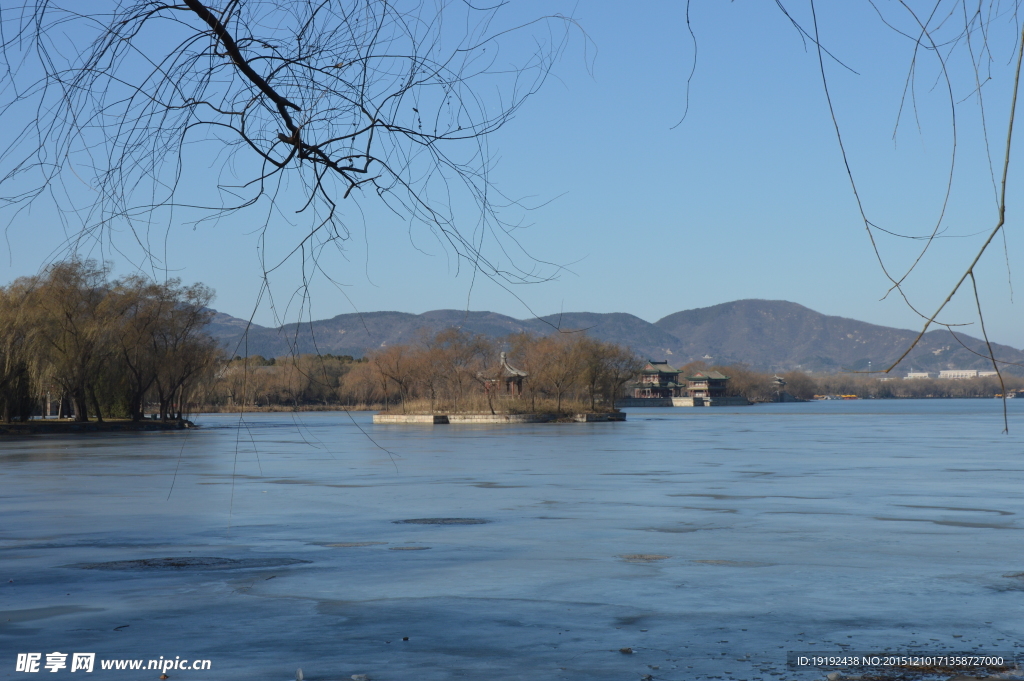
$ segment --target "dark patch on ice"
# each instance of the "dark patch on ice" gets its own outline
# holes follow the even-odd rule
[[[327,543],[313,543],[316,545],[327,547],[337,547],[341,548],[362,547],[387,544],[389,542],[375,541],[355,541],[353,542]]]
[[[946,526],[972,528],[1003,529],[1015,530],[1020,528],[1012,525],[1004,524],[957,521],[953,521],[913,518],[875,517],[874,519],[882,521],[913,522],[921,522],[932,523],[937,525]]]
[[[675,493],[673,494],[668,494],[665,496],[674,497],[693,497],[712,498],[718,500],[739,500],[762,499],[766,497],[762,496],[750,496],[734,495],[720,494],[698,493]]]
[[[695,497],[712,498],[718,500],[740,500],[763,499],[777,498],[784,499],[795,499],[818,500],[826,499],[829,497],[813,497],[786,495],[761,495],[751,496],[703,493],[677,493],[665,495],[671,497]]]
[[[948,468],[943,471],[950,472],[1019,472],[1023,471],[1020,469],[1002,469],[998,468],[988,469],[972,469],[952,468]]]
[[[998,583],[994,585],[990,585],[989,588],[995,591],[1002,592],[1013,592],[1024,591],[1024,571],[1017,573],[1011,573],[1002,575],[1002,577],[1012,581]]]
[[[224,570],[275,567],[309,563],[312,561],[288,558],[234,559],[219,557],[174,557],[116,561],[97,563],[81,563],[62,566],[81,569],[145,571]]]
[[[414,551],[427,550],[432,548],[427,546],[400,546],[396,547],[390,547],[389,550],[396,551]]]
[[[669,559],[671,556],[660,554],[624,554],[617,557],[627,562],[636,563],[647,563]]]
[[[490,523],[490,520],[474,518],[418,518],[416,519],[409,519],[393,521],[396,524],[438,525],[473,525]]]
[[[805,511],[802,510],[798,511],[763,511],[764,514],[786,514],[809,515],[833,515],[842,516],[859,515],[854,513],[838,512],[816,511]]]
[[[934,509],[941,510],[958,511],[975,512],[994,513],[1005,516],[1016,514],[1012,512],[992,509],[961,507],[918,505],[896,504],[898,506],[909,508]]]
[[[647,528],[635,528],[644,531],[666,533],[680,533],[678,534],[696,532],[706,528],[684,527],[649,527]]]
[[[490,482],[479,482],[472,485],[472,486],[480,488],[489,489],[504,489],[521,488],[526,486],[514,485],[503,485],[498,483]]]
[[[0,550],[23,549],[64,549],[87,548],[115,548],[124,549],[167,548],[167,542],[138,542],[103,540],[86,540],[73,542],[31,543],[0,547]]]
[[[753,561],[714,560],[692,560],[691,562],[704,565],[749,568],[765,567],[777,565],[773,563]]]

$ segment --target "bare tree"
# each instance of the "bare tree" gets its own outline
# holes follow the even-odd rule
[[[79,0],[25,0],[0,7],[3,68],[0,72],[0,113],[10,140],[0,151],[0,203],[12,218],[42,198],[56,201],[72,234],[71,249],[82,236],[104,239],[116,228],[130,228],[158,270],[164,266],[151,244],[150,228],[190,221],[214,220],[244,210],[265,231],[278,226],[294,236],[294,251],[264,256],[265,273],[294,256],[314,270],[322,248],[349,240],[350,228],[338,207],[342,199],[381,201],[405,222],[422,224],[461,261],[498,280],[540,281],[533,262],[523,269],[485,256],[487,243],[505,244],[494,251],[503,258],[514,226],[498,213],[510,204],[491,184],[487,136],[504,125],[543,83],[563,49],[573,20],[557,15],[518,25],[506,22],[502,2],[485,8],[456,0],[180,0],[110,0],[83,7]],[[194,179],[211,165],[218,180],[215,186]],[[458,220],[459,205],[475,205],[475,215]]]
[[[204,331],[213,314],[208,306],[214,294],[208,287],[199,284],[183,287],[178,279],[158,287],[161,316],[151,335],[152,350],[158,369],[155,382],[161,417],[165,419],[183,417],[185,399],[190,389],[206,374],[212,371],[220,353],[217,343]]]
[[[645,363],[631,350],[613,343],[603,343],[603,362],[600,370],[601,378],[600,386],[603,390],[606,402],[609,408],[614,408],[616,400],[623,396],[623,391],[625,384],[639,374]]]
[[[381,384],[382,375],[371,362],[359,362],[354,365],[341,379],[338,391],[340,396],[350,405],[359,404],[367,405],[384,402],[384,396]]]
[[[484,367],[487,356],[494,353],[490,343],[482,336],[470,334],[458,328],[449,328],[441,331],[428,341],[425,347],[427,355],[436,357],[445,389],[447,399],[453,410],[458,410],[465,397],[468,390],[477,383],[477,376]]]
[[[556,411],[561,413],[562,398],[579,383],[582,377],[585,359],[582,346],[585,338],[577,334],[557,334],[537,340],[535,350],[537,360],[533,363],[538,367],[532,379],[543,390],[554,396],[556,403]]]
[[[133,276],[114,282],[112,294],[121,297],[121,304],[125,310],[123,325],[113,338],[125,382],[129,416],[134,422],[144,417],[146,396],[156,381],[159,373],[159,358],[154,349],[152,341],[155,331],[165,315],[163,305],[173,305],[174,301],[161,294],[161,286],[138,276]]]
[[[398,389],[404,414],[415,374],[416,353],[410,347],[399,345],[385,348],[372,353],[368,359],[371,364],[379,374],[382,387],[385,394],[385,402],[387,402],[387,386],[392,382]]]

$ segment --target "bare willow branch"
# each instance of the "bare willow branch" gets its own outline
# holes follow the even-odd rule
[[[1018,47],[1012,94],[1009,113],[1000,184],[999,202],[997,207],[998,215],[996,224],[965,271],[944,300],[926,321],[922,329],[905,351],[886,371],[890,370],[900,363],[914,348],[969,277],[973,280],[976,266],[996,236],[1004,228],[1006,212],[1006,186],[1011,157],[1016,107],[1019,93],[1022,60],[1024,60],[1024,32],[1022,32]]]
[[[178,225],[216,221],[244,212],[262,232],[297,234],[288,257],[303,258],[325,246],[342,249],[353,233],[340,207],[342,201],[381,203],[403,219],[424,226],[456,259],[493,278],[512,283],[543,281],[556,275],[559,269],[491,250],[494,243],[515,249],[516,219],[505,217],[509,209],[522,210],[493,186],[487,136],[505,125],[544,82],[565,48],[575,21],[559,14],[524,23],[506,21],[502,4],[483,8],[455,0],[184,0],[179,3],[109,0],[107,13],[88,13],[75,1],[27,0],[0,8],[0,118],[19,126],[0,149],[0,206],[10,226],[40,199],[55,202],[70,238],[64,247],[71,252],[81,243],[112,241],[115,230],[130,229],[155,270],[167,266],[153,242]]]

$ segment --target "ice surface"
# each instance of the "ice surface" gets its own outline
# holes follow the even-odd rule
[[[292,679],[298,667],[309,681],[349,679],[355,673],[375,679],[678,679],[822,679],[824,671],[787,669],[786,651],[1018,651],[1023,627],[1024,400],[1011,403],[1011,433],[1003,435],[998,401],[990,400],[816,402],[739,408],[631,410],[626,423],[453,426],[372,425],[367,414],[307,413],[239,416],[201,416],[195,431],[4,438],[0,446],[0,674],[14,678],[17,652],[96,652],[98,658],[211,659],[212,671],[169,671],[170,678]],[[89,679],[157,678],[153,672],[97,671]]]

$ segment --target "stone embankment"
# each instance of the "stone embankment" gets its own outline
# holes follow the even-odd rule
[[[40,419],[23,422],[0,423],[0,435],[58,434],[73,433],[151,431],[181,430],[198,427],[193,423],[184,419],[167,421],[151,420],[132,421],[124,420],[78,422],[69,420],[57,419]]]
[[[528,414],[452,414],[440,415],[398,414],[377,414],[372,417],[375,424],[424,424],[429,425],[452,424],[513,424],[563,422],[577,422],[582,423],[620,421],[625,421],[626,415],[620,411],[609,413],[580,413],[569,415],[562,415],[546,413]]]

